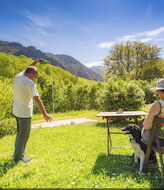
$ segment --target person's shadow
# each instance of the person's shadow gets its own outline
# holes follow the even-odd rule
[[[6,160],[3,162],[2,160],[0,163],[0,177],[3,177],[8,171],[9,170],[17,165],[17,164],[13,159],[10,159]]]
[[[163,187],[164,186],[164,182],[163,182],[161,173],[159,170],[159,169],[150,170],[149,172],[151,172],[151,178],[148,172],[146,173],[139,172],[139,164],[134,163],[134,158],[131,156],[126,155],[122,155],[112,154],[108,156],[105,154],[99,154],[96,161],[92,171],[96,175],[100,175],[104,173],[111,178],[121,175],[121,177],[127,179],[125,178],[129,177],[133,179],[135,178],[137,182],[138,183],[142,183],[143,180],[150,181],[150,183],[151,187],[155,187],[155,185],[159,184],[159,187]],[[157,177],[158,175],[158,179]],[[154,178],[154,182],[153,180]]]

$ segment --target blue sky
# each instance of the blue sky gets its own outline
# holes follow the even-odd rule
[[[110,49],[114,43],[128,40],[132,41],[136,40],[152,44],[157,44],[164,51],[164,0],[0,0],[1,9],[0,14],[0,40],[12,42],[18,42],[27,47],[28,46],[32,45],[44,52],[49,52],[55,54],[66,54],[72,56],[86,66],[99,65],[103,65],[103,60],[109,53]],[[163,51],[160,56],[164,58],[164,53]]]

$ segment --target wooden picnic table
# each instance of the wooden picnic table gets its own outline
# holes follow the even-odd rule
[[[141,118],[141,116],[146,116],[147,114],[146,112],[140,111],[123,111],[122,113],[114,112],[101,112],[95,116],[98,117],[103,117],[101,118],[106,119],[107,123],[106,121],[107,129],[107,141],[108,155],[109,157],[109,151],[112,147],[112,142],[110,133],[111,134],[125,134],[122,132],[110,132],[109,127],[109,119],[112,118],[135,118],[137,124],[137,118]],[[110,149],[109,146],[109,141],[110,143]]]

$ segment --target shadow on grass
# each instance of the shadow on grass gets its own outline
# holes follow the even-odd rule
[[[127,122],[126,120],[126,122],[112,123],[113,122],[109,123],[109,127],[112,128],[110,127],[114,128],[121,129],[129,124],[131,122]],[[103,123],[99,122],[97,124],[96,122],[96,127],[107,128],[107,126],[106,122]]]
[[[106,126],[107,128],[106,123],[97,122],[96,125],[98,127],[106,128]]]
[[[3,177],[8,171],[9,170],[17,165],[17,164],[13,159],[10,159],[6,160],[3,162],[4,161],[0,162],[0,177]]]
[[[135,119],[127,119],[123,118],[119,118],[115,120],[110,120],[109,123],[109,127],[117,128],[120,129],[126,126],[130,123],[135,123],[133,124],[137,123],[133,120]],[[96,125],[97,127],[101,127],[105,128],[107,127],[107,123],[105,119],[104,120],[103,124],[102,122],[97,122]],[[142,122],[142,120],[138,120],[137,125],[140,126]]]
[[[115,172],[115,174],[119,174],[121,173],[129,175],[129,171],[127,169],[132,163],[132,156],[118,155],[109,155],[109,157],[105,154],[100,154],[97,159],[94,167],[93,168],[93,172],[94,174],[98,174],[104,172],[105,170],[106,175],[112,177]]]
[[[111,178],[116,177],[121,175],[121,178],[125,178],[130,177],[136,181],[138,183],[142,183],[144,179],[145,180],[150,182],[151,187],[164,187],[164,183],[162,179],[162,175],[158,168],[157,169],[151,170],[145,173],[143,173],[139,172],[139,164],[134,163],[134,160],[132,156],[124,155],[119,155],[113,154],[109,155],[109,157],[105,154],[100,154],[97,159],[93,168],[93,173],[97,175],[103,174],[103,173]]]

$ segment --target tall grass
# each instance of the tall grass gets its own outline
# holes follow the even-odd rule
[[[112,135],[113,146],[126,146],[126,148],[112,148],[109,158],[107,155],[107,134],[105,121],[101,119],[96,123],[88,123],[77,125],[73,124],[70,126],[62,126],[53,128],[35,129],[31,130],[30,138],[27,145],[26,152],[27,153],[26,157],[31,157],[32,161],[27,163],[19,162],[15,165],[12,159],[14,148],[15,135],[11,136],[7,136],[0,139],[0,187],[7,188],[148,188],[163,187],[163,185],[160,171],[156,170],[152,172],[144,173],[139,173],[139,166],[133,162],[132,156],[133,150],[131,149],[128,136],[122,135]],[[118,124],[111,124],[111,131],[119,131],[126,123],[122,122]]]

